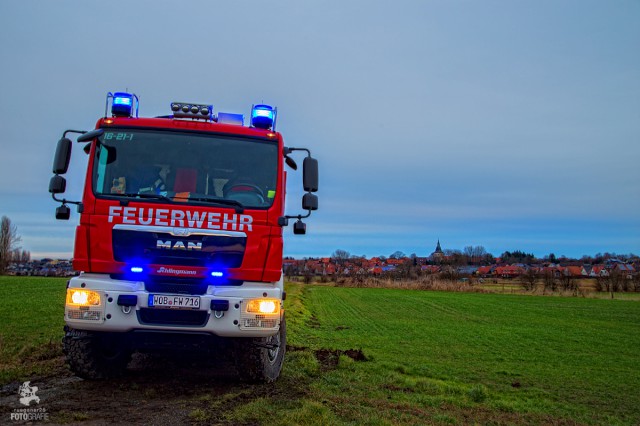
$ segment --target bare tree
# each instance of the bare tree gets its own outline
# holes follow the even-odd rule
[[[561,282],[562,289],[566,291],[572,290],[576,291],[577,285],[575,281],[575,277],[571,275],[572,274],[568,271],[564,271],[560,279],[560,284]]]
[[[620,291],[622,287],[622,283],[625,278],[620,272],[620,271],[616,269],[612,269],[609,274],[605,279],[605,285],[608,292],[609,292],[612,299],[614,298],[614,294],[616,291]]]
[[[533,268],[528,268],[526,272],[520,276],[521,283],[523,287],[526,291],[531,291],[535,290],[537,281],[539,277],[538,272]]]
[[[15,263],[20,264],[28,263],[30,260],[30,252],[26,250],[24,250],[19,247],[12,250],[11,263]]]
[[[339,277],[343,275],[345,271],[345,263],[349,260],[351,256],[349,252],[341,249],[337,249],[331,256],[336,265],[336,276]]]
[[[12,262],[14,250],[17,249],[21,239],[17,233],[17,226],[11,223],[11,220],[7,217],[3,215],[0,225],[0,274],[4,274],[8,265]]]
[[[483,263],[486,258],[487,254],[486,249],[482,246],[466,246],[463,251],[463,255],[467,257],[468,263],[476,265]]]
[[[555,272],[551,270],[545,270],[543,274],[544,291],[545,290],[549,290],[552,292],[556,291],[557,287],[557,283],[556,279]]]
[[[335,260],[339,262],[341,261],[343,262],[349,259],[351,256],[349,252],[345,250],[340,249],[336,249],[338,250],[335,250],[331,257]]]

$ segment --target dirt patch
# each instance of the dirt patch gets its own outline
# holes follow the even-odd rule
[[[308,319],[307,324],[310,328],[320,328],[320,323],[318,319],[313,315]]]
[[[38,405],[32,404],[31,408],[46,409],[51,424],[64,424],[80,422],[90,425],[104,425],[130,423],[181,425],[193,422],[193,408],[229,394],[238,395],[237,403],[243,403],[248,398],[257,398],[262,385],[250,385],[237,382],[235,367],[224,360],[204,360],[137,354],[122,378],[100,381],[88,381],[75,377],[68,370],[54,377],[31,378],[31,386],[38,386],[37,396],[41,399]],[[10,413],[16,409],[27,408],[19,403],[18,387],[23,383],[13,382],[2,387],[0,397],[0,424],[10,420]],[[231,397],[230,406],[235,402]]]
[[[368,360],[365,355],[363,351],[360,349],[348,349],[350,350],[342,351],[344,355],[345,355],[356,361],[366,361]]]
[[[287,351],[292,352],[297,352],[312,351],[320,365],[322,370],[325,371],[331,370],[336,368],[339,362],[340,355],[344,355],[356,361],[366,361],[368,360],[362,349],[351,349],[345,350],[329,349],[321,348],[323,349],[312,350],[308,347],[302,346],[287,345]]]
[[[367,359],[362,350],[360,349],[337,350],[323,349],[314,350],[314,354],[320,365],[322,370],[331,370],[336,368],[339,362],[340,355],[344,355],[356,361],[366,361]]]

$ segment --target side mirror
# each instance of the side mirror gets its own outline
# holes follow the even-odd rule
[[[285,155],[285,163],[294,170],[297,170],[297,164],[292,158],[287,155],[286,157]]]
[[[85,133],[78,137],[77,140],[79,142],[89,142],[98,137],[104,134],[104,129],[100,128]]]
[[[306,234],[306,224],[300,220],[299,220],[295,222],[293,229],[294,234],[297,235],[302,235]]]
[[[318,183],[319,179],[318,174],[318,161],[311,157],[305,157],[303,163],[303,186],[305,191],[310,192],[316,192],[318,189]]]
[[[63,138],[58,141],[53,164],[53,174],[64,174],[67,172],[70,160],[72,143],[70,139],[66,138]]]
[[[64,204],[56,208],[56,212],[55,216],[57,220],[69,220],[70,216],[70,208]]]
[[[66,190],[66,180],[63,176],[56,175],[51,178],[49,186],[49,192],[53,194],[57,194],[64,193]]]
[[[302,207],[304,210],[308,210],[312,211],[318,209],[318,197],[315,195],[311,193],[305,193],[302,199]]]

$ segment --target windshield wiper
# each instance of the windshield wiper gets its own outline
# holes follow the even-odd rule
[[[156,199],[170,202],[174,201],[172,199],[164,195],[159,194],[147,193],[124,193],[122,194],[110,194],[110,195],[126,197],[133,198],[137,198]]]
[[[177,198],[182,198],[187,199],[190,201],[197,201],[204,202],[221,205],[222,206],[231,206],[235,207],[236,213],[243,213],[245,208],[243,204],[235,200],[231,200],[218,198],[202,197],[196,197],[190,196],[188,197],[174,197]]]

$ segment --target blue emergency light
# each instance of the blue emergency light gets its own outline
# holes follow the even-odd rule
[[[106,118],[109,104],[109,100],[111,100],[111,114],[115,117],[132,117],[134,112],[134,106],[135,108],[135,118],[138,114],[139,99],[136,95],[124,92],[117,92],[113,93],[109,92],[107,95],[107,100],[105,108],[105,116]]]
[[[223,277],[224,273],[220,271],[212,271],[211,274],[212,277],[219,278]]]
[[[130,268],[131,272],[136,273],[142,273],[143,271],[143,269],[144,268],[135,266]]]
[[[131,115],[133,104],[133,95],[128,93],[118,92],[113,94],[113,98],[111,111],[114,116],[119,117],[130,117]]]
[[[277,110],[268,105],[260,104],[258,105],[254,105],[252,109],[251,119],[251,123],[254,127],[262,129],[271,129],[275,124]]]

